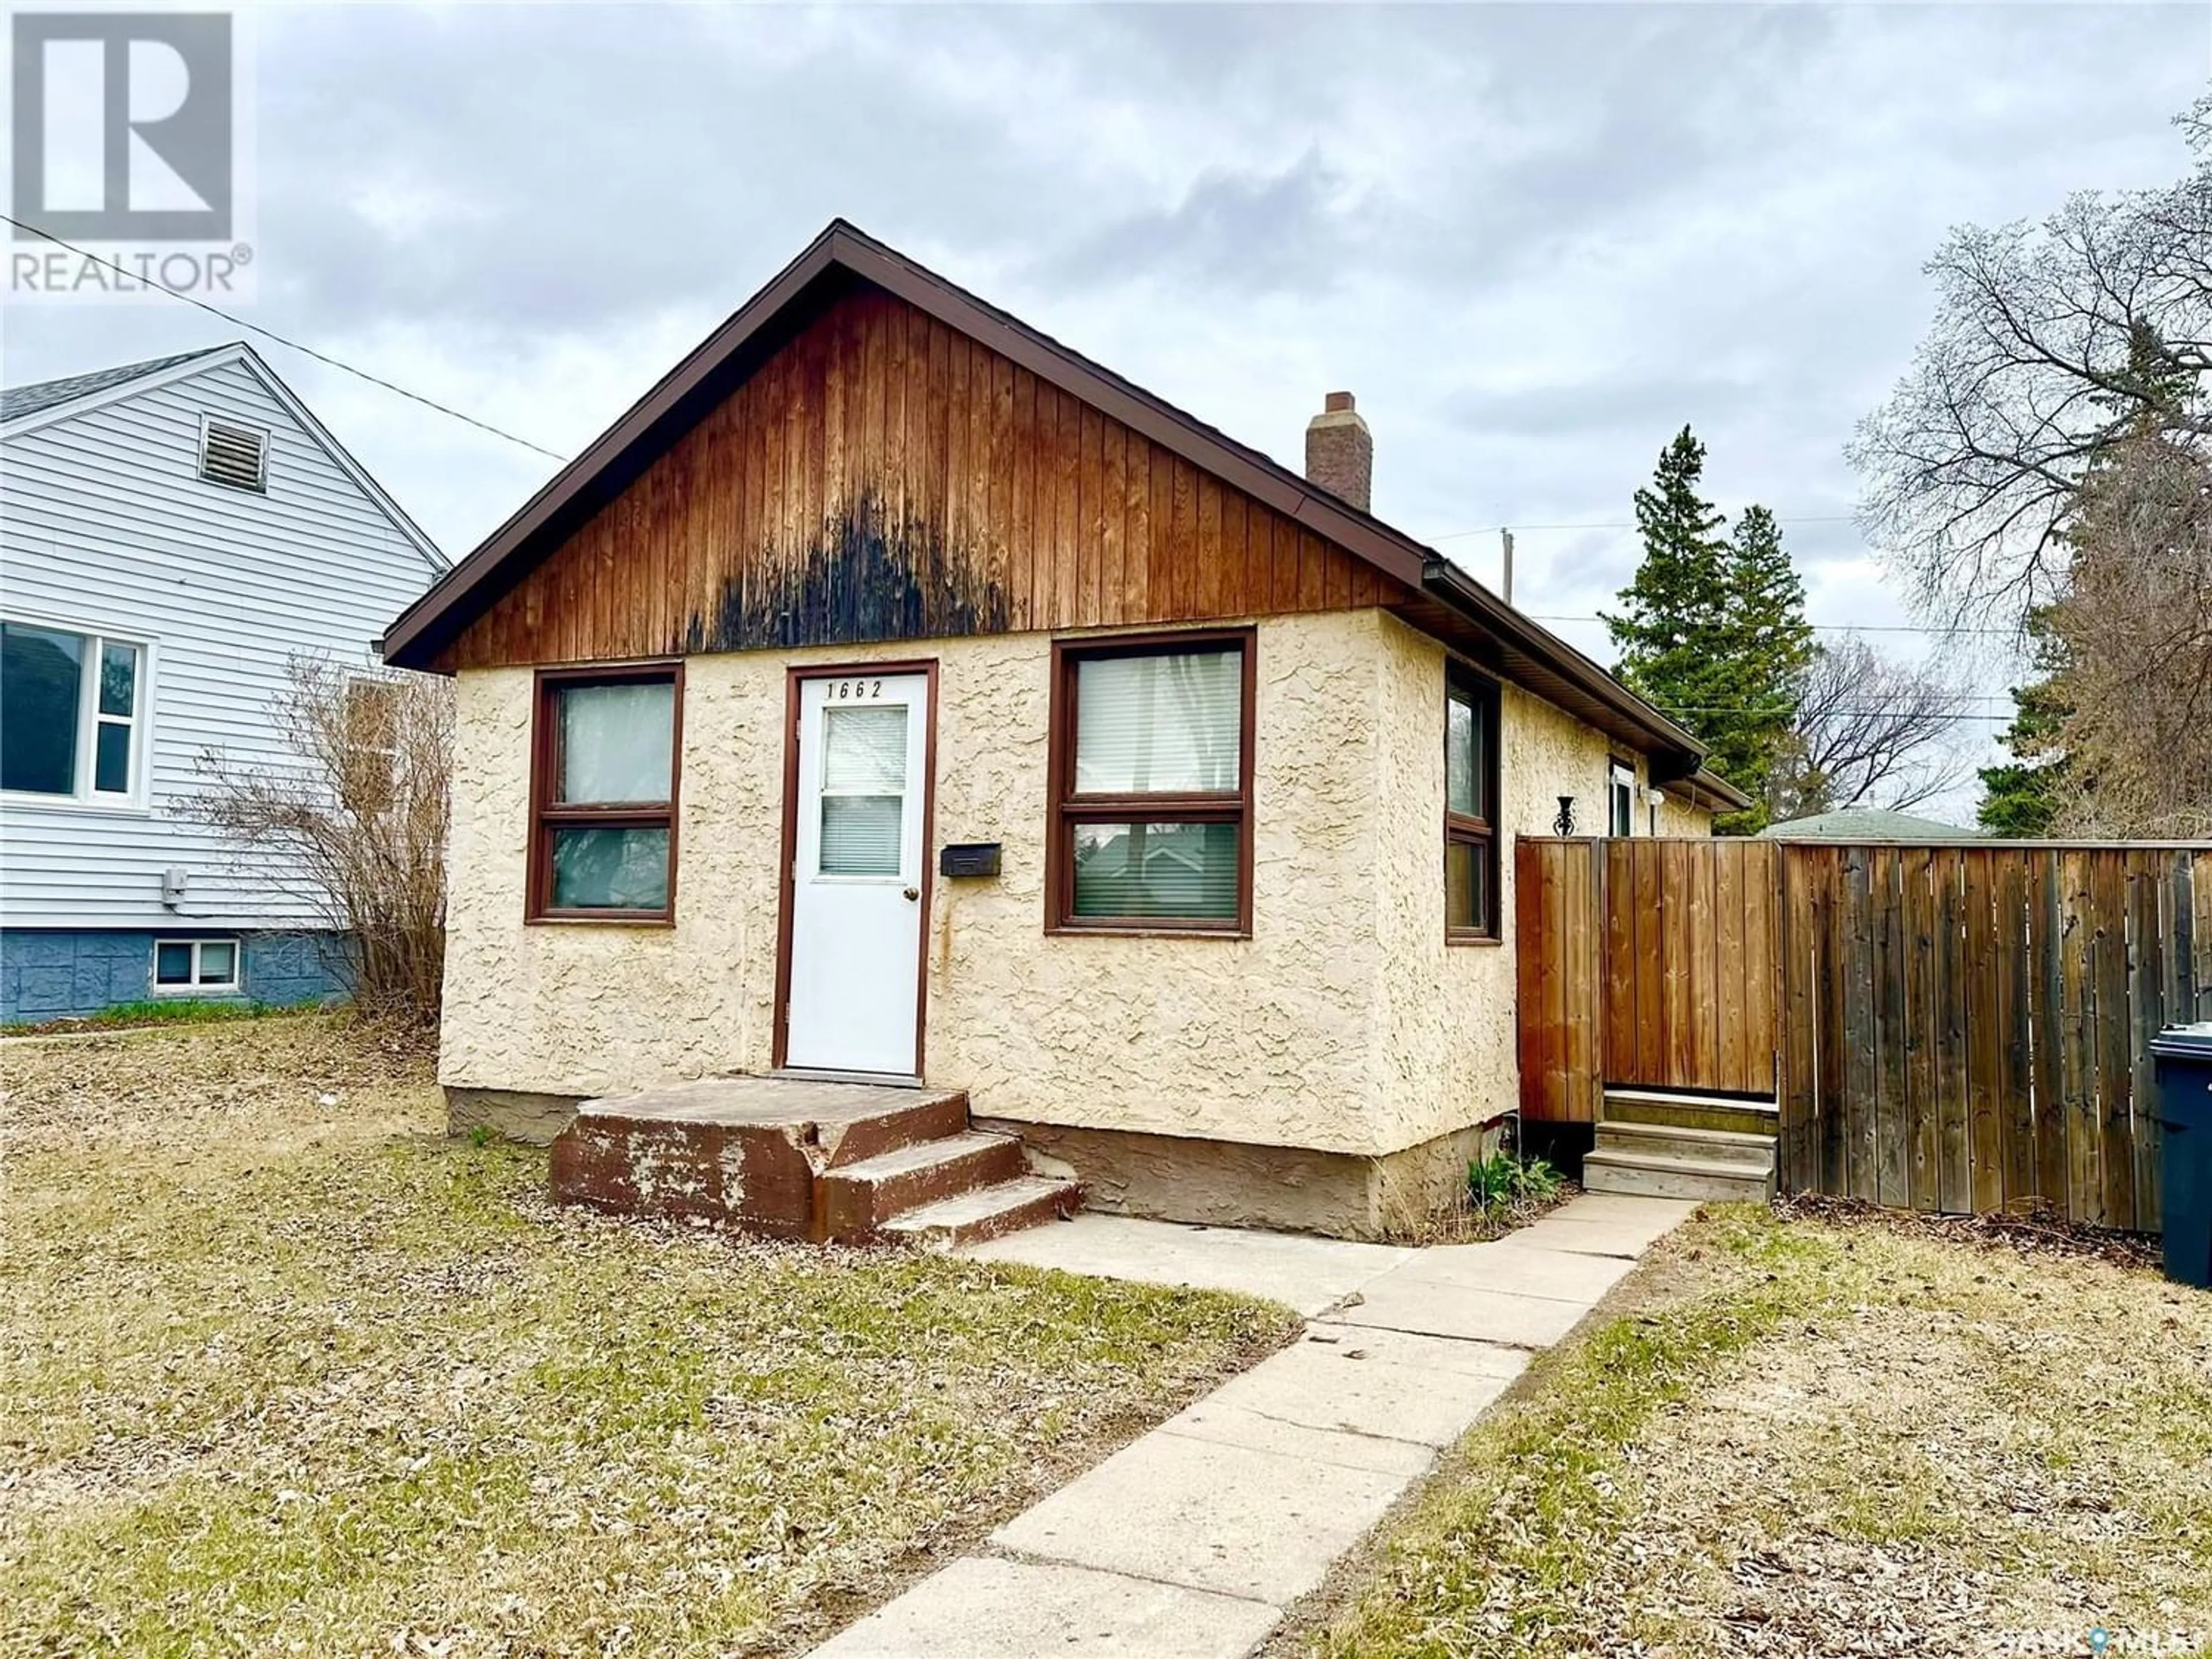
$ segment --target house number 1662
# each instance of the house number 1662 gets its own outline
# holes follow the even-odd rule
[[[835,683],[835,689],[831,695],[833,700],[864,700],[881,697],[882,680],[842,680]]]

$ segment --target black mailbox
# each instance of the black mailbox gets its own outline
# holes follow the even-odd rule
[[[940,849],[939,872],[947,878],[992,878],[1000,874],[1001,844],[997,842],[948,844]]]

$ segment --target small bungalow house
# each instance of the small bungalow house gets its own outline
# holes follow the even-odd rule
[[[1369,514],[1370,435],[1347,394],[1313,420],[1301,477],[837,222],[389,630],[390,661],[457,677],[459,718],[442,1073],[455,1120],[544,1137],[584,1100],[688,1079],[776,1073],[898,1080],[962,1093],[979,1127],[1019,1134],[1031,1168],[1079,1179],[1093,1202],[1152,1214],[1357,1233],[1463,1180],[1468,1152],[1516,1100],[1511,836],[1551,831],[1566,798],[1583,828],[1703,834],[1714,809],[1741,804],[1688,734],[1453,564]]]
[[[434,545],[256,353],[238,343],[5,390],[0,396],[0,1022],[39,1023],[154,998],[304,1003],[343,990],[344,951],[297,868],[265,855],[247,859],[192,811],[200,755],[219,749],[243,768],[295,764],[270,711],[295,654],[378,672],[373,642],[390,616],[448,568]]]

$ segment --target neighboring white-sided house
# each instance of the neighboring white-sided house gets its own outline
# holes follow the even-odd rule
[[[269,713],[295,654],[379,668],[374,643],[389,618],[447,568],[434,546],[252,349],[240,343],[0,392],[0,1021],[32,1022],[95,1012],[115,1004],[174,996],[297,1004],[342,990],[343,956],[288,872],[247,862],[187,805],[204,786],[194,763],[210,747],[239,762],[286,762]]]

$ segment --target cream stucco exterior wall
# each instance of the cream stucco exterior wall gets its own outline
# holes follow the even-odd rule
[[[1500,687],[1499,941],[1497,945],[1444,943],[1440,873],[1446,652],[1439,642],[1386,615],[1381,617],[1384,765],[1380,830],[1385,849],[1378,881],[1385,971],[1379,1037],[1395,1133],[1404,1146],[1512,1111],[1519,1101],[1515,1000],[1513,837],[1554,835],[1561,794],[1573,797],[1578,834],[1603,831],[1613,760],[1628,759],[1636,769],[1640,799],[1648,775],[1646,763],[1558,708],[1510,684]],[[1661,807],[1661,834],[1709,834],[1710,818],[1682,804]]]
[[[1662,799],[1656,823],[1656,834],[1663,837],[1706,837],[1712,833],[1713,815],[1711,811],[1693,805],[1674,792],[1662,788]]]
[[[459,1088],[594,1096],[679,1077],[767,1070],[772,1061],[787,667],[933,657],[939,663],[934,839],[1003,843],[999,879],[934,882],[927,947],[926,1074],[931,1082],[966,1087],[979,1116],[1373,1155],[1392,1152],[1510,1109],[1515,1101],[1510,839],[1504,850],[1505,945],[1445,946],[1441,865],[1444,654],[1440,645],[1376,610],[1265,619],[1257,623],[1253,938],[1054,937],[1042,929],[1051,636],[1043,634],[690,658],[685,669],[677,923],[671,928],[523,924],[532,673],[520,668],[460,675],[442,1081]],[[1609,750],[1602,736],[1509,685],[1501,708],[1504,831],[1547,833],[1561,792],[1601,812]]]

